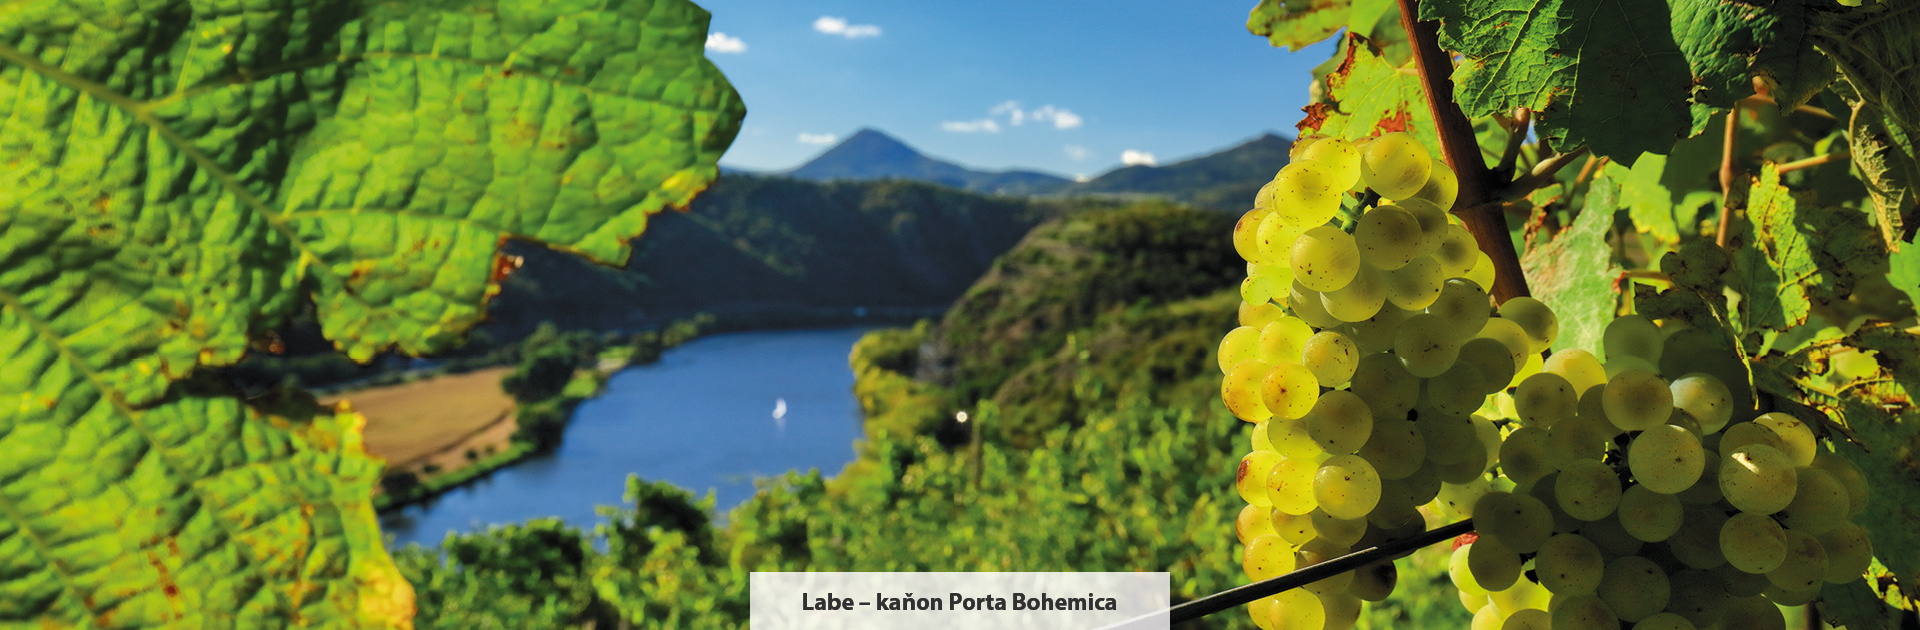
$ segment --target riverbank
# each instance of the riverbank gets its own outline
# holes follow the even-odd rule
[[[428,500],[514,464],[538,452],[536,443],[513,439],[518,432],[518,405],[500,389],[499,380],[512,370],[502,367],[466,374],[442,376],[394,386],[375,388],[323,399],[327,403],[344,398],[368,419],[365,442],[368,453],[389,462],[380,483],[374,490],[374,509],[383,512]],[[624,358],[601,358],[592,369],[577,370],[559,398],[567,409],[597,394],[610,374],[629,365]]]
[[[385,509],[397,495],[408,496],[443,491],[517,460],[533,450],[530,445],[516,444],[511,438],[516,429],[514,400],[500,389],[499,380],[511,371],[510,367],[495,367],[322,397],[320,403],[331,404],[344,401],[368,419],[362,437],[367,452],[388,462],[381,484],[374,488],[375,509]]]

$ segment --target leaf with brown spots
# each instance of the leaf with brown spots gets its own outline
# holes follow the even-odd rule
[[[1306,106],[1307,117],[1297,125],[1301,135],[1319,135],[1354,140],[1396,131],[1409,131],[1426,147],[1440,146],[1419,79],[1410,62],[1406,67],[1396,67],[1375,53],[1365,37],[1350,33],[1343,40],[1339,65],[1321,79],[1320,92],[1325,101]]]
[[[204,368],[232,364],[309,300],[328,339],[362,361],[390,348],[417,354],[445,349],[478,323],[506,268],[495,255],[503,238],[523,238],[605,262],[621,262],[653,213],[685,205],[711,181],[745,111],[737,94],[703,53],[709,14],[687,0],[581,3],[503,0],[396,3],[300,0],[235,5],[177,0],[138,2],[16,0],[0,13],[0,105],[10,112],[0,154],[9,182],[0,188],[0,555],[0,627],[219,628],[396,628],[410,626],[413,595],[383,548],[369,499],[380,465],[361,451],[358,415],[318,412],[310,397],[239,399]]]

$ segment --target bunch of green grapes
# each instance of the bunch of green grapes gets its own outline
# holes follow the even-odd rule
[[[1635,628],[1781,627],[1777,604],[1806,603],[1824,582],[1859,579],[1872,555],[1865,530],[1849,522],[1865,505],[1867,487],[1858,469],[1825,449],[1806,425],[1788,414],[1759,414],[1737,357],[1715,350],[1716,336],[1674,320],[1662,326],[1640,315],[1615,319],[1605,332],[1604,361],[1585,349],[1548,352],[1559,334],[1556,314],[1538,299],[1515,298],[1495,308],[1485,290],[1494,280],[1492,263],[1448,212],[1456,190],[1453,175],[1406,134],[1394,133],[1358,145],[1337,139],[1305,139],[1234,230],[1234,246],[1249,263],[1238,327],[1224,336],[1219,351],[1225,406],[1254,427],[1235,482],[1246,505],[1235,522],[1246,576],[1262,580],[1425,530],[1422,509],[1450,521],[1472,517],[1479,532],[1457,543],[1450,572],[1476,628]],[[1248,612],[1262,629],[1342,630],[1355,624],[1364,602],[1383,600],[1397,577],[1389,561],[1253,602]],[[1343,197],[1370,189],[1381,199],[1347,228],[1333,221]]]
[[[1544,372],[1527,377],[1501,405],[1515,427],[1501,445],[1502,488],[1484,495],[1471,507],[1478,538],[1455,549],[1450,573],[1478,628],[1618,629],[1623,621],[1637,629],[1784,628],[1778,605],[1806,605],[1825,584],[1860,580],[1873,555],[1867,531],[1850,521],[1865,508],[1869,489],[1858,468],[1828,450],[1807,423],[1787,413],[1757,413],[1737,359],[1711,348],[1712,335],[1671,320],[1665,330],[1641,315],[1613,319],[1604,333],[1605,365],[1585,350],[1562,349],[1546,361]]]
[[[1250,264],[1239,327],[1226,334],[1219,349],[1223,399],[1236,416],[1253,424],[1251,451],[1241,461],[1236,486],[1247,503],[1236,522],[1246,576],[1256,582],[1385,541],[1417,535],[1426,529],[1419,507],[1437,500],[1454,505],[1488,491],[1486,475],[1498,454],[1498,428],[1487,418],[1473,415],[1524,369],[1539,337],[1551,338],[1555,322],[1543,305],[1516,321],[1494,314],[1485,289],[1493,283],[1493,266],[1469,233],[1448,216],[1456,191],[1452,173],[1405,133],[1392,133],[1358,146],[1340,139],[1304,140],[1296,145],[1292,162],[1268,184],[1234,231],[1235,245]],[[1396,575],[1389,561],[1254,602],[1248,608],[1257,625],[1271,630],[1351,628],[1366,601],[1382,601],[1392,590]],[[1347,230],[1333,221],[1344,195],[1370,189],[1382,199]]]

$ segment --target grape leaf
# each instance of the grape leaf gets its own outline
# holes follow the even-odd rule
[[[1430,0],[1420,3],[1421,18],[1442,20],[1440,46],[1466,57],[1454,74],[1456,100],[1470,118],[1525,108],[1535,111],[1536,132],[1557,150],[1568,151],[1585,144],[1596,154],[1629,165],[1644,152],[1666,153],[1677,139],[1689,135],[1692,121],[1686,107],[1692,75],[1669,30],[1668,6],[1659,0]]]
[[[1886,253],[1861,213],[1841,208],[1800,210],[1791,192],[1779,183],[1779,175],[1773,163],[1763,167],[1760,178],[1749,188],[1747,216],[1751,224],[1744,229],[1736,252],[1732,288],[1743,296],[1738,314],[1740,330],[1749,333],[1763,328],[1782,331],[1806,322],[1813,303],[1844,299],[1858,278],[1887,272]]]
[[[1324,40],[1348,25],[1354,13],[1352,0],[1313,0],[1289,2],[1285,0],[1262,0],[1250,13],[1247,26],[1250,33],[1268,38],[1271,46],[1285,48],[1293,52]],[[1378,0],[1360,0],[1361,4],[1378,4]]]
[[[1302,135],[1322,135],[1352,140],[1398,131],[1409,132],[1426,147],[1439,147],[1439,140],[1417,75],[1408,68],[1397,68],[1375,54],[1365,38],[1350,32],[1345,38],[1343,55],[1338,66],[1326,74],[1320,85],[1323,100],[1312,103],[1303,109],[1308,116],[1296,125]]]
[[[1761,77],[1773,87],[1773,95],[1783,112],[1801,106],[1835,79],[1834,63],[1816,50],[1807,35],[1806,8],[1801,0],[1762,1],[1670,0],[1672,33],[1693,72],[1692,113],[1694,134],[1703,131],[1712,112],[1729,110],[1735,101],[1753,93],[1752,77]]]
[[[1555,235],[1552,241],[1529,248],[1521,262],[1531,291],[1558,316],[1560,332],[1553,345],[1554,350],[1569,348],[1591,349],[1599,347],[1606,324],[1614,318],[1617,300],[1615,287],[1621,271],[1612,261],[1612,250],[1606,241],[1619,201],[1620,187],[1604,174],[1590,185],[1583,208],[1571,226]]]
[[[1912,36],[1920,29],[1920,4],[1903,3],[1882,7],[1817,13],[1807,36],[1834,60],[1844,79],[1833,86],[1852,108],[1848,132],[1853,160],[1873,200],[1884,241],[1889,250],[1896,250],[1920,228],[1920,200],[1914,192],[1920,184],[1920,91],[1909,71],[1920,64],[1920,40]]]
[[[0,584],[0,623],[30,621],[111,627],[407,627],[413,613],[412,592],[387,556],[371,506],[371,489],[382,465],[364,454],[359,437],[364,418],[355,413],[322,411],[310,397],[282,399],[256,409],[197,380],[180,382],[157,406],[131,409],[100,390],[87,372],[68,366],[52,342],[28,336],[9,336],[25,343],[14,366],[34,371],[9,371],[7,391],[31,374],[52,398],[34,401],[32,412],[5,411],[6,434],[0,471],[0,560],[9,568]]]
[[[1787,189],[1780,185],[1777,170],[1770,164],[1763,168],[1762,177],[1749,188],[1747,215],[1752,224],[1747,227],[1741,243],[1749,246],[1730,245],[1735,252],[1737,282],[1732,287],[1743,296],[1737,313],[1741,330],[1768,328],[1783,330],[1805,322],[1810,308],[1806,285],[1820,272],[1812,259],[1810,239],[1798,230],[1796,203]]]
[[[1898,248],[1902,241],[1909,239],[1914,229],[1920,226],[1920,194],[1916,194],[1916,185],[1920,185],[1920,154],[1912,136],[1895,126],[1882,109],[1864,101],[1855,100],[1850,103],[1853,110],[1848,131],[1849,147],[1853,161],[1873,203],[1882,238],[1890,248]]]
[[[1896,627],[1892,622],[1897,619],[1898,611],[1887,605],[1867,584],[1867,580],[1863,579],[1843,584],[1826,583],[1822,585],[1820,597],[1817,604],[1824,618],[1831,625],[1849,630],[1889,630]]]
[[[1920,392],[1920,335],[1903,331],[1891,325],[1878,324],[1864,326],[1849,336],[1850,345],[1863,350],[1877,351],[1876,360],[1909,397],[1915,392]]]
[[[1860,467],[1873,493],[1865,511],[1854,521],[1869,531],[1877,557],[1905,582],[1920,571],[1920,557],[1909,552],[1920,547],[1920,468],[1915,467],[1910,454],[1920,447],[1920,415],[1910,411],[1891,415],[1865,396],[1849,396],[1842,399],[1841,411],[1846,425],[1860,436],[1861,441],[1873,448],[1869,452],[1846,440],[1834,440],[1835,451]]]
[[[1643,154],[1630,169],[1614,164],[1607,165],[1610,176],[1620,179],[1622,204],[1629,209],[1629,215],[1637,231],[1650,234],[1662,243],[1677,243],[1679,239],[1678,225],[1673,214],[1674,202],[1672,195],[1661,183],[1668,156],[1657,154]]]
[[[1888,280],[1895,287],[1908,295],[1911,304],[1920,307],[1920,248],[1906,247],[1889,256],[1889,267]]]
[[[328,337],[361,361],[392,345],[415,354],[444,348],[478,320],[497,285],[496,249],[504,238],[527,238],[605,261],[621,262],[651,213],[684,204],[711,180],[744,112],[736,92],[703,56],[708,14],[688,1],[359,3],[313,0],[239,8],[171,0],[134,5],[27,1],[0,14],[0,160],[8,165],[0,192],[0,356],[8,357],[0,394],[0,622],[113,627],[407,626],[412,593],[383,551],[367,499],[374,467],[358,450],[358,427],[348,420],[304,420],[313,413],[249,407],[230,395],[179,383],[200,368],[237,362],[252,339],[278,326],[295,306],[311,298]]]

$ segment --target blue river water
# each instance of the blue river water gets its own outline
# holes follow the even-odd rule
[[[612,376],[603,394],[579,406],[560,447],[551,455],[527,460],[428,502],[381,515],[381,525],[396,547],[412,542],[435,546],[451,531],[471,531],[491,525],[551,515],[588,530],[605,519],[596,515],[595,505],[621,505],[629,472],[648,480],[665,480],[704,496],[711,489],[722,513],[753,496],[753,478],[814,469],[831,476],[854,458],[853,443],[863,432],[847,355],[865,328],[738,333],[701,338],[667,352],[658,363],[626,369]]]

